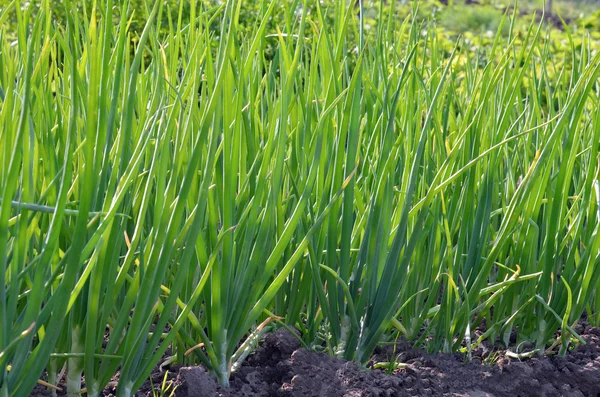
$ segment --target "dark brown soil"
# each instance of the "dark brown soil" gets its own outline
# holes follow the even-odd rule
[[[468,396],[472,397],[513,396],[555,396],[600,397],[600,329],[583,325],[578,330],[588,343],[577,347],[565,357],[536,357],[521,361],[507,358],[503,351],[493,355],[479,357],[476,352],[471,362],[466,363],[464,354],[443,354],[429,355],[404,343],[396,345],[396,361],[405,364],[404,368],[389,374],[381,370],[360,369],[356,364],[301,348],[297,339],[284,330],[268,335],[259,350],[248,358],[238,371],[232,375],[230,389],[223,389],[217,386],[216,381],[202,367],[170,368],[169,379],[177,388],[174,394],[178,397],[310,397],[415,396]],[[394,354],[390,347],[379,350],[372,362],[388,361]],[[135,396],[154,396],[148,382]],[[152,375],[155,387],[160,384],[164,376],[157,371]]]
[[[292,397],[315,396],[473,396],[600,396],[600,329],[588,327],[581,332],[588,343],[563,357],[540,357],[523,361],[506,359],[504,354],[498,356],[498,360],[485,366],[477,357],[467,364],[462,354],[439,354],[432,356],[403,344],[396,347],[397,361],[406,364],[405,368],[388,375],[382,370],[364,370],[349,362],[301,349],[294,337],[281,331],[267,337],[261,349],[246,362],[232,378],[230,390],[219,390],[217,396],[288,396]],[[391,356],[389,348],[381,351],[374,361],[388,361]]]

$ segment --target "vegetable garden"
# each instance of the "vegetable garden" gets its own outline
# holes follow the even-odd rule
[[[100,395],[118,372],[117,396],[133,396],[156,366],[165,362],[205,366],[223,387],[264,336],[275,328],[295,329],[304,347],[366,365],[378,345],[402,338],[431,352],[469,352],[485,340],[509,347],[529,343],[534,354],[563,355],[584,342],[575,329],[582,315],[593,325],[600,323],[600,84],[600,45],[588,31],[554,33],[534,19],[524,23],[510,10],[503,14],[496,34],[481,38],[445,34],[430,17],[419,17],[421,4],[399,8],[394,2],[260,1],[249,17],[242,1],[172,3],[149,0],[136,10],[129,1],[102,0],[55,20],[51,1],[26,6],[14,0],[0,10],[0,397],[27,396],[40,380],[71,395]],[[141,13],[145,22],[134,30],[130,22]],[[474,338],[473,330],[484,325],[485,333]]]

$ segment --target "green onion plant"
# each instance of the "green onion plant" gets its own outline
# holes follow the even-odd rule
[[[28,395],[42,376],[52,385],[66,388],[68,396],[99,395],[118,373],[117,396],[132,396],[160,363],[203,364],[224,385],[266,332],[276,327],[295,328],[304,345],[366,365],[378,343],[400,336],[431,351],[452,352],[487,340],[510,345],[512,335],[550,353],[565,354],[573,340],[585,343],[574,328],[585,312],[592,323],[600,321],[600,163],[599,44],[586,35],[564,34],[569,50],[558,52],[542,21],[520,24],[516,14],[506,15],[490,43],[442,34],[433,20],[418,19],[418,4],[407,14],[393,1],[285,1],[285,15],[276,14],[278,0],[260,0],[256,20],[240,22],[245,1],[192,1],[185,7],[152,0],[135,10],[128,1],[96,0],[82,13],[69,13],[62,24],[53,19],[51,1],[26,4],[16,0],[0,3],[0,22],[16,19],[14,32],[0,23],[0,397]],[[146,26],[137,33],[130,29],[134,13],[145,15]],[[484,334],[472,341],[477,326]]]

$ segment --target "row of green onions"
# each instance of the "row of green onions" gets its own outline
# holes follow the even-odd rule
[[[600,160],[599,46],[585,36],[558,60],[541,23],[520,29],[509,16],[491,45],[472,50],[459,39],[449,45],[430,22],[399,13],[393,0],[369,5],[379,10],[376,26],[365,26],[362,1],[287,1],[288,16],[275,13],[278,0],[261,0],[259,14],[248,30],[240,27],[241,0],[218,3],[190,0],[189,24],[183,23],[183,6],[173,10],[161,1],[146,1],[147,24],[141,32],[131,32],[129,2],[95,1],[84,14],[67,13],[64,23],[54,22],[50,1],[28,5],[15,0],[0,8],[0,23],[16,17],[16,33],[0,27],[0,397],[28,395],[42,375],[49,385],[66,386],[67,394],[98,396],[118,371],[117,396],[131,396],[161,362],[203,365],[224,385],[263,335],[276,327],[296,328],[304,346],[366,364],[378,344],[401,336],[429,350],[449,352],[487,340],[509,344],[511,334],[549,353],[565,354],[572,343],[585,343],[573,329],[584,312],[592,323],[599,323],[600,231]],[[485,322],[485,334],[474,340],[472,331]]]

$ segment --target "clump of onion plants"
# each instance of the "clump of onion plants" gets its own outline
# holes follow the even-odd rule
[[[195,1],[174,11],[163,1],[147,1],[143,9],[132,9],[129,2],[95,1],[88,14],[67,14],[64,25],[54,21],[50,2],[26,6],[15,0],[0,9],[0,21],[15,17],[17,29],[9,35],[0,27],[0,397],[27,395],[45,371],[48,384],[65,389],[69,395],[99,395],[111,381],[120,397],[133,395],[169,351],[168,363],[203,364],[227,387],[230,376],[266,332],[277,326],[293,327],[307,346],[365,364],[378,343],[398,334],[433,351],[455,351],[487,339],[508,343],[513,332],[539,349],[564,354],[572,342],[584,343],[573,327],[584,312],[597,321],[599,304],[600,236],[598,44],[586,36],[576,39],[564,33],[573,50],[556,55],[541,24],[521,29],[506,15],[492,44],[473,49],[439,34],[434,23],[399,14],[393,0],[369,8],[377,23],[365,23],[366,7],[362,2],[286,2],[286,16],[275,13],[277,1],[260,0],[260,18],[240,26],[241,0],[230,0],[217,4]],[[132,13],[143,13],[147,22],[138,35],[129,30]],[[472,341],[471,331],[486,323],[481,339]]]

